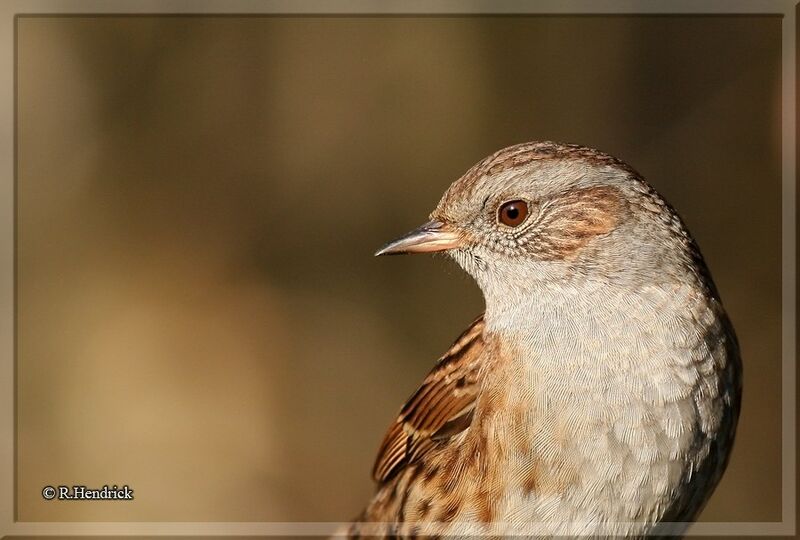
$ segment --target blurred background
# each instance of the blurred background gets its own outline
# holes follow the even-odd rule
[[[370,467],[383,431],[437,358],[483,307],[477,287],[444,257],[372,258],[377,246],[423,222],[449,184],[483,156],[510,144],[539,139],[581,143],[607,151],[637,168],[681,213],[702,248],[739,335],[745,366],[745,395],[737,444],[727,473],[701,518],[710,521],[774,521],[780,519],[780,18],[755,16],[429,17],[22,17],[18,19],[17,335],[18,519],[25,521],[340,521],[355,516],[372,493]],[[123,504],[46,502],[39,493],[48,484],[131,485],[135,501]]]

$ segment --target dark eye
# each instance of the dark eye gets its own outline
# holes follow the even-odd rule
[[[498,219],[500,223],[510,227],[516,227],[523,223],[529,214],[528,204],[524,201],[520,200],[516,200],[503,203],[498,210]]]

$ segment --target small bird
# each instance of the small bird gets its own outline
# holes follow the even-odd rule
[[[632,168],[610,155],[580,145],[534,142],[504,148],[478,163],[450,186],[426,224],[377,251],[376,255],[445,251],[478,283],[485,300],[485,312],[455,341],[403,407],[383,439],[373,470],[377,493],[347,531],[348,536],[404,537],[492,535],[626,537],[682,533],[706,503],[728,463],[740,410],[741,364],[736,337],[698,247],[674,209]]]

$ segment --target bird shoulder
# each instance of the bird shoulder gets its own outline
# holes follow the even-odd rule
[[[484,346],[483,332],[485,325],[482,314],[459,336],[451,347],[439,360],[418,389],[407,401],[385,435],[373,468],[373,478],[378,482],[386,482],[407,465],[416,460],[436,445],[467,429],[470,425],[480,382],[480,359]]]

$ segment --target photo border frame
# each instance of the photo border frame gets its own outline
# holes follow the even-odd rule
[[[793,536],[796,531],[796,140],[796,110],[797,0],[502,0],[498,1],[414,0],[401,3],[381,0],[196,0],[123,0],[111,2],[99,0],[11,0],[0,5],[0,168],[5,171],[0,178],[0,535],[29,536],[312,536],[333,534],[345,524],[326,522],[24,522],[16,520],[16,387],[15,383],[16,335],[15,320],[16,306],[15,243],[16,227],[16,25],[19,16],[187,15],[343,15],[407,16],[484,14],[515,15],[746,15],[769,14],[782,16],[781,148],[782,210],[781,226],[782,304],[781,312],[782,396],[782,481],[781,522],[701,522],[693,524],[685,536]]]

